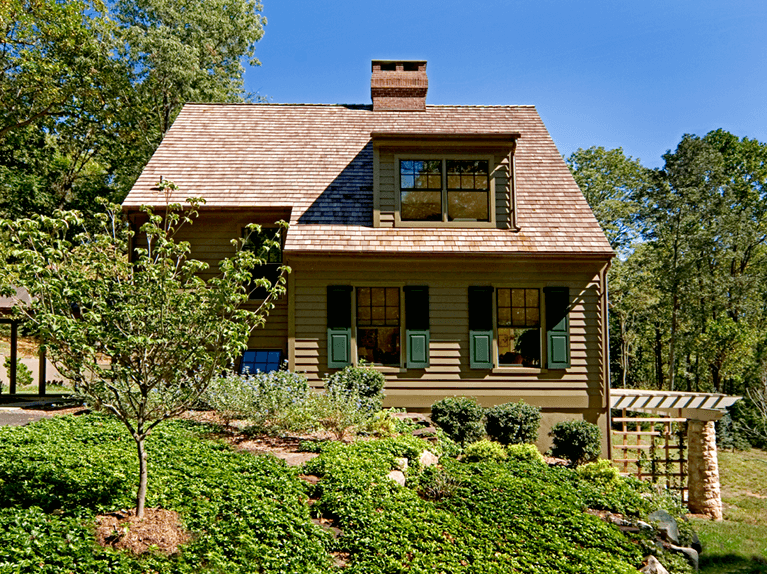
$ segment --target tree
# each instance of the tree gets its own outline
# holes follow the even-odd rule
[[[256,43],[261,39],[266,21],[261,15],[262,5],[256,0],[119,0],[114,4],[112,14],[118,25],[115,35],[118,58],[129,71],[130,84],[121,96],[122,112],[118,117],[123,145],[110,147],[108,154],[122,190],[127,191],[157,147],[186,102],[235,102],[252,101],[254,95],[243,92],[243,61],[251,65],[261,65],[254,55]]]
[[[190,244],[176,240],[178,230],[194,221],[200,200],[190,200],[190,207],[183,211],[179,205],[169,205],[162,216],[147,209],[149,219],[136,238],[141,245],[129,254],[133,234],[115,205],[99,216],[100,228],[93,232],[84,229],[71,240],[74,230],[82,228],[82,215],[70,212],[0,223],[8,242],[2,251],[2,284],[10,294],[10,284],[27,289],[32,297],[32,304],[15,306],[16,313],[49,350],[52,362],[95,407],[111,413],[123,422],[136,443],[139,463],[137,516],[143,516],[146,497],[147,475],[146,437],[156,425],[187,410],[205,390],[213,377],[223,372],[246,347],[251,330],[264,323],[275,298],[284,292],[284,272],[273,285],[264,279],[253,279],[251,270],[264,262],[253,252],[243,248],[248,237],[233,240],[233,255],[219,263],[219,274],[205,281],[200,276],[208,264],[189,258]],[[242,307],[250,295],[245,285],[267,289],[268,296],[256,310]],[[258,225],[250,225],[250,232],[261,231]],[[163,182],[166,191],[174,187],[171,182]]]
[[[99,209],[94,200],[99,196],[121,202],[186,101],[229,102],[251,101],[254,97],[243,92],[243,63],[259,64],[254,57],[255,43],[261,38],[265,21],[260,14],[261,5],[254,0],[120,0],[106,4],[100,0],[7,0],[0,3],[0,217],[30,216],[35,213],[51,215],[55,209],[82,209],[86,215]]]
[[[648,183],[649,170],[640,164],[640,160],[625,156],[621,148],[606,150],[602,147],[594,146],[585,150],[580,148],[571,154],[566,161],[574,177],[612,246],[622,256],[626,256],[638,235],[633,220],[636,210],[636,196]]]
[[[101,0],[42,0],[4,0],[0,8],[0,139],[9,132],[32,124],[44,118],[78,115],[103,98],[103,81],[109,70],[109,23],[104,17],[106,8]]]

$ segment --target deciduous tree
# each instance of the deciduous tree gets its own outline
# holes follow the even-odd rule
[[[136,443],[139,462],[137,516],[143,516],[147,482],[147,457],[144,440],[156,425],[185,411],[203,394],[211,378],[221,373],[245,349],[250,332],[264,323],[275,298],[284,292],[284,274],[273,284],[264,279],[252,280],[251,271],[263,261],[252,250],[242,249],[247,238],[234,239],[231,257],[221,261],[216,275],[204,281],[200,275],[208,265],[190,257],[190,244],[176,239],[179,229],[193,223],[199,201],[191,199],[191,206],[183,211],[179,205],[169,205],[162,216],[147,210],[149,219],[136,238],[138,247],[130,254],[128,250],[134,237],[116,205],[97,217],[101,227],[96,231],[83,230],[72,239],[74,231],[82,228],[83,217],[75,211],[1,223],[7,242],[2,251],[2,285],[24,287],[33,296],[31,305],[16,305],[16,311],[33,334],[45,343],[55,366],[93,406],[111,413],[124,423]],[[246,286],[266,288],[268,296],[257,309],[243,305],[249,300]],[[259,232],[259,226],[251,225],[250,231]]]

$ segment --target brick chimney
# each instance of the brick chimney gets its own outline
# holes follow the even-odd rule
[[[409,60],[405,61],[372,60],[371,94],[374,111],[425,111],[425,103],[428,86],[428,81],[426,71],[426,61]]]

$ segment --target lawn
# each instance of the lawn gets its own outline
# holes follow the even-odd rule
[[[0,573],[112,572],[117,573],[330,573],[343,563],[346,572],[364,574],[445,572],[451,574],[525,572],[584,574],[635,573],[647,551],[658,552],[650,540],[635,538],[584,509],[606,509],[638,517],[669,500],[648,498],[649,487],[625,480],[601,481],[562,467],[549,467],[541,461],[517,457],[501,462],[463,462],[446,455],[455,453],[455,444],[445,440],[432,444],[408,434],[353,443],[311,443],[319,455],[303,468],[292,468],[274,457],[238,452],[218,437],[222,429],[181,420],[164,424],[150,437],[148,506],[177,511],[192,540],[170,557],[155,551],[139,557],[97,545],[94,533],[95,516],[133,507],[136,469],[134,446],[120,424],[100,415],[52,418],[24,427],[0,428]],[[409,462],[406,487],[401,487],[386,476],[405,457]],[[421,468],[418,457],[427,446],[442,458],[440,467]],[[681,557],[658,555],[678,573],[691,572]],[[301,474],[314,475],[314,480],[305,480]]]
[[[720,476],[724,509],[724,520],[718,523],[701,520],[693,520],[694,526],[698,532],[704,547],[704,552],[701,558],[701,571],[705,574],[767,574],[767,452],[754,449],[749,451],[719,452]]]

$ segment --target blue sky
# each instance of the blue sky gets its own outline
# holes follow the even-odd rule
[[[263,0],[267,26],[256,52],[263,66],[246,70],[246,88],[279,103],[370,103],[369,83],[371,59],[426,59],[429,82],[428,104],[535,104],[562,154],[568,155],[577,148],[599,145],[609,148],[621,147],[648,167],[662,166],[662,154],[676,146],[684,133],[703,135],[719,126],[737,135],[767,141],[767,0],[648,0],[640,1],[491,0],[422,2],[418,0],[354,1]]]

